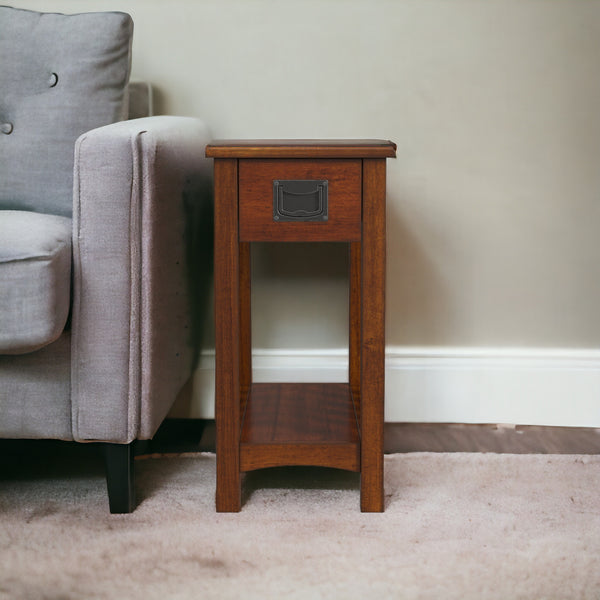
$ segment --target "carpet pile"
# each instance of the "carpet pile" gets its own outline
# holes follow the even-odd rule
[[[109,515],[103,473],[58,471],[50,477],[0,477],[0,599],[43,600],[109,599],[333,599],[533,599],[600,599],[600,456],[413,453],[385,457],[386,512],[382,514],[359,513],[359,476],[341,471],[306,468],[269,469],[246,475],[242,513],[216,514],[214,508],[215,455],[189,454],[150,457],[136,461],[138,506],[132,515]]]

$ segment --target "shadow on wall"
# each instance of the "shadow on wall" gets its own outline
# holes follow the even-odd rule
[[[348,245],[343,243],[322,242],[316,243],[297,242],[281,243],[252,243],[252,314],[253,340],[255,348],[344,348],[348,342]]]
[[[346,244],[334,242],[321,242],[317,243],[305,242],[275,243],[265,242],[252,244],[253,260],[253,270],[256,277],[283,277],[294,280],[301,280],[308,277],[317,281],[323,279],[329,280],[342,278],[347,276],[348,262],[348,250]]]
[[[210,294],[213,272],[213,216],[214,210],[212,190],[212,181],[203,176],[197,180],[189,180],[183,193],[184,208],[186,220],[185,241],[188,270],[188,290],[191,306],[190,343],[193,348],[193,359],[192,368],[196,369],[202,349],[207,343],[210,316],[209,311],[211,307]]]
[[[166,110],[167,100],[165,95],[161,88],[153,85],[152,90],[152,99],[153,115],[162,115],[167,114]]]
[[[428,240],[435,241],[435,246],[439,247],[439,238],[443,232],[417,230],[411,227],[409,220],[402,215],[402,200],[393,199],[388,190],[387,214],[386,345],[393,345],[442,345],[450,340],[452,335],[455,310],[452,305],[450,290],[450,284],[446,282],[440,267],[433,260],[433,251],[428,250]],[[394,189],[394,194],[402,197],[402,193]]]

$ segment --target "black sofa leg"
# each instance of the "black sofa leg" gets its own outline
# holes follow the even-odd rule
[[[134,442],[126,444],[105,443],[105,455],[106,475],[110,512],[114,514],[117,513],[130,513],[135,509],[134,468]]]

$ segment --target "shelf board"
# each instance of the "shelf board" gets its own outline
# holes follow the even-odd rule
[[[332,467],[355,471],[360,471],[360,438],[349,385],[333,383],[258,383],[252,385],[241,432],[240,449],[240,471],[249,471],[260,468],[291,465],[305,465]]]

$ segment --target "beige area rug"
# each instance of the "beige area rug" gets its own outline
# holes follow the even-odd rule
[[[257,472],[247,477],[244,508],[240,514],[215,514],[214,507],[215,456],[207,454],[154,457],[137,461],[139,505],[133,515],[109,516],[102,474],[0,479],[0,598],[35,600],[109,599],[388,599],[599,599],[600,595],[600,456],[443,454],[420,453],[387,456],[385,461],[387,506],[385,514],[360,514],[357,475],[322,469],[276,469]]]

